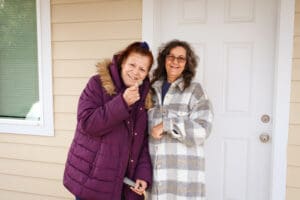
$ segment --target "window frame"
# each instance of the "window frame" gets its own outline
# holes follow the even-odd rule
[[[38,69],[39,97],[41,112],[41,117],[39,121],[33,121],[21,119],[5,118],[0,118],[0,133],[11,133],[33,135],[52,136],[54,135],[53,112],[53,103],[52,80],[52,68],[51,41],[51,29],[50,0],[36,0],[37,27],[37,33],[38,55]]]

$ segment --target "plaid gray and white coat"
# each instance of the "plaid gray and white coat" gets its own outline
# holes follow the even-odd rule
[[[181,78],[172,83],[162,103],[162,87],[163,81],[156,81],[153,85],[154,93],[153,97],[154,107],[148,111],[149,127],[149,134],[153,126],[163,122],[164,135],[159,141],[150,136],[149,143],[149,147],[154,171],[153,176],[153,184],[148,196],[152,200],[205,200],[205,174],[204,143],[210,132],[213,115],[211,103],[202,87],[199,83],[193,82],[188,88],[184,89],[184,83],[182,78]]]

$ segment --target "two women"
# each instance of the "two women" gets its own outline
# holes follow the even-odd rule
[[[150,86],[147,76],[154,59],[146,43],[133,43],[123,51],[115,56],[112,61],[99,65],[99,75],[92,77],[81,95],[79,102],[76,133],[69,153],[64,176],[64,185],[81,200],[127,200],[143,198],[139,196],[149,187],[149,198],[157,200],[188,199],[205,199],[204,154],[203,145],[211,130],[212,112],[211,104],[201,85],[192,81],[195,75],[195,69],[197,65],[197,57],[187,42],[175,40],[168,43],[160,49],[157,68],[154,72],[152,82],[154,107],[148,111],[149,141],[150,155],[148,149],[147,116],[146,109],[150,108],[151,100],[148,94]],[[130,188],[122,183],[125,176],[135,181],[135,187]],[[152,166],[150,159],[151,154]]]
[[[196,200],[201,200],[205,199],[205,184],[204,161],[204,154],[203,145],[210,132],[212,119],[213,117],[211,104],[204,90],[200,84],[192,81],[195,75],[195,69],[197,65],[197,57],[189,44],[183,41],[173,40],[166,44],[160,49],[157,61],[157,68],[153,73],[152,87],[154,91],[154,108],[150,109],[148,113],[149,133],[151,136],[149,140],[149,148],[151,156],[153,168],[153,184],[150,193],[150,199],[161,200],[173,200],[177,199]]]
[[[150,86],[148,75],[153,62],[153,57],[146,42],[134,42],[125,49],[114,56],[112,60],[106,61],[98,64],[98,74],[92,77],[87,84],[80,97],[78,107],[76,132],[68,154],[64,176],[64,186],[80,200],[118,200],[123,199],[128,200],[143,199],[142,194],[152,182],[152,168],[148,148],[147,117],[147,110],[150,106],[151,98],[148,93]],[[122,183],[125,177],[135,181],[135,187],[129,187]]]

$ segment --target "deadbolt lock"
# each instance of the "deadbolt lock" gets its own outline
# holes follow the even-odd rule
[[[266,114],[265,114],[261,116],[261,121],[264,123],[269,123],[270,121],[270,116]]]

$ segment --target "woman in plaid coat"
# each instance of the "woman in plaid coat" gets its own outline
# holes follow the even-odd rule
[[[176,40],[169,42],[161,48],[157,59],[158,65],[157,69],[153,73],[152,87],[154,93],[153,98],[155,107],[148,111],[149,121],[149,135],[150,133],[149,145],[150,153],[153,166],[153,184],[149,194],[149,198],[154,200],[204,200],[205,198],[204,148],[204,143],[210,132],[213,115],[211,104],[205,92],[200,84],[192,81],[195,75],[195,69],[197,65],[197,57],[187,42]]]

